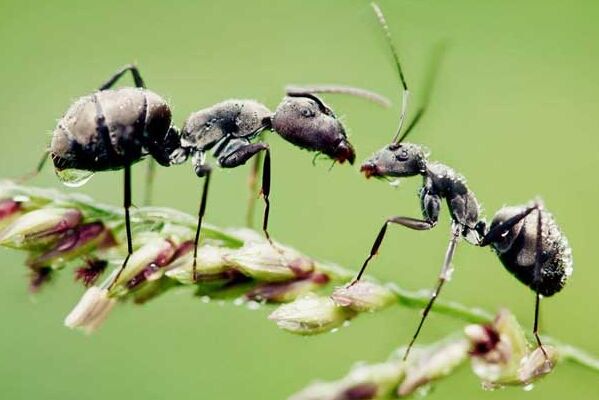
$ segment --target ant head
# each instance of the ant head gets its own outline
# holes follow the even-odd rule
[[[355,160],[355,152],[353,147],[347,139],[344,127],[336,117],[333,111],[318,97],[310,93],[290,93],[277,108],[272,119],[272,128],[285,140],[303,149],[320,152],[341,163],[348,161],[351,165]]]
[[[158,135],[152,135],[150,129],[148,132],[149,139],[146,146],[151,156],[162,166],[168,166],[183,162],[186,158],[180,161],[178,156],[181,152],[181,141],[177,127],[171,126],[168,130],[166,134]]]
[[[421,174],[426,170],[426,151],[420,146],[415,144],[405,143],[393,143],[381,149],[363,163],[360,170],[365,174],[367,178],[372,176],[377,177],[408,177]]]
[[[251,139],[259,132],[269,126],[270,122],[271,111],[262,104],[252,100],[227,100],[210,107],[206,108],[191,114],[184,124],[181,133],[181,144],[184,148],[193,149],[202,149],[209,148],[226,136]]]

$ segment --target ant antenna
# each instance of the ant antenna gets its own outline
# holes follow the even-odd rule
[[[423,95],[422,104],[416,112],[412,120],[406,128],[399,142],[403,141],[417,124],[427,109],[430,100],[430,96],[437,77],[439,68],[447,46],[447,42],[440,42],[435,48],[428,66],[423,87]]]
[[[374,1],[371,5],[376,15],[385,35],[388,44],[394,59],[395,65],[397,69],[403,89],[402,98],[402,103],[400,117],[397,131],[393,139],[393,143],[400,143],[408,135],[405,133],[400,136],[406,117],[410,94],[400,62],[398,53],[392,41],[392,38],[386,21],[383,13],[381,9]]]
[[[384,96],[372,91],[365,89],[351,86],[328,84],[317,84],[308,86],[290,85],[285,88],[287,94],[306,93],[323,93],[346,94],[351,95],[356,97],[360,97],[379,105],[388,109],[391,105],[391,101]]]

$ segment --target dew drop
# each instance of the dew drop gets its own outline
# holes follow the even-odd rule
[[[334,333],[338,332],[339,329],[337,328],[335,328],[331,330],[330,333]]]
[[[18,202],[26,202],[30,201],[30,197],[25,195],[17,195],[13,197],[13,201]]]
[[[209,304],[211,300],[209,296],[202,296],[201,299],[202,302],[207,304],[208,302]]]
[[[244,299],[240,297],[238,298],[236,298],[233,302],[234,305],[236,306],[240,306],[244,303]]]
[[[534,387],[534,384],[527,384],[529,385],[525,385],[522,389],[527,392],[531,391]]]
[[[65,169],[63,170],[55,170],[56,174],[61,182],[66,186],[71,187],[78,187],[82,186],[89,181],[94,174],[94,171],[89,171],[74,169]]]

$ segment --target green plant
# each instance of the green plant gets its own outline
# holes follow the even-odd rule
[[[193,217],[172,209],[152,207],[139,208],[132,213],[132,221],[136,240],[134,253],[117,283],[109,289],[115,271],[108,273],[103,282],[95,285],[109,265],[119,266],[125,253],[122,209],[99,204],[82,195],[66,195],[57,191],[20,186],[4,181],[0,185],[0,245],[27,251],[27,265],[31,272],[31,290],[38,290],[59,271],[76,265],[75,276],[89,288],[65,321],[67,326],[90,332],[98,328],[118,302],[130,300],[142,304],[168,291],[192,289],[197,296],[246,304],[251,308],[267,304],[279,304],[269,317],[283,330],[307,336],[337,329],[360,314],[397,306],[420,309],[428,302],[427,291],[410,292],[394,284],[383,284],[371,278],[351,287],[342,286],[354,276],[354,272],[330,263],[315,260],[287,246],[279,244],[281,251],[274,250],[259,233],[246,229],[222,229],[208,225],[204,226],[198,257],[199,283],[192,282],[192,240],[196,221]],[[545,359],[539,349],[533,349],[519,324],[507,310],[503,310],[495,317],[491,313],[454,302],[438,301],[432,310],[469,323],[462,332],[457,332],[438,343],[419,347],[406,363],[401,361],[402,349],[397,350],[388,361],[374,365],[360,365],[339,381],[313,384],[292,399],[365,399],[408,395],[449,374],[469,359],[474,372],[486,386],[520,385],[525,387],[550,372],[557,363],[572,362],[599,373],[599,361],[581,350],[550,337],[544,337],[550,361]]]

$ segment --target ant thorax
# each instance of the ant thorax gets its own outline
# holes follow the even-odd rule
[[[197,151],[209,150],[224,139],[229,138],[237,138],[252,139],[260,131],[270,124],[271,111],[259,102],[252,100],[240,100],[234,99],[225,101],[193,113],[185,122],[181,131],[181,142],[184,147],[191,148]]]
[[[431,179],[435,190],[438,193],[443,197],[450,197],[455,193],[463,193],[469,190],[467,189],[465,178],[459,174],[452,168],[444,164],[437,162],[429,162],[426,167],[426,171],[425,175]]]

